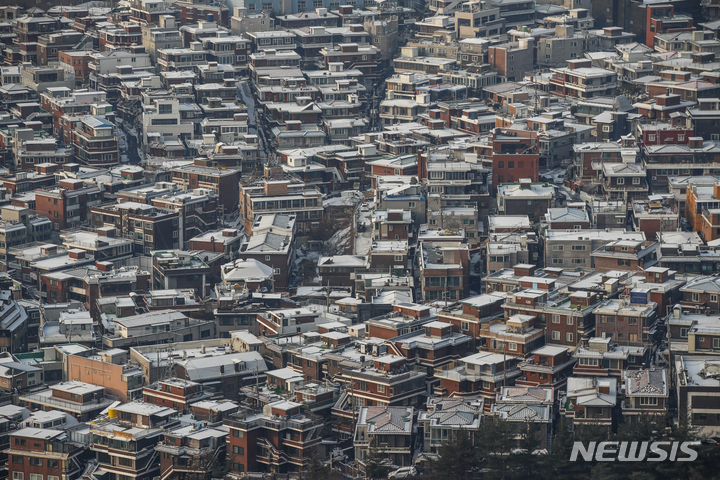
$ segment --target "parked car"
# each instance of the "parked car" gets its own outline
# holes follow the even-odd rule
[[[392,479],[409,478],[414,477],[418,475],[416,468],[411,466],[412,467],[402,467],[392,472],[388,475],[388,479]]]

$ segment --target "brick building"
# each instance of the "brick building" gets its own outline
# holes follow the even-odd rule
[[[17,480],[23,479],[56,478],[60,480],[74,480],[80,477],[85,467],[84,460],[86,445],[71,440],[67,432],[61,429],[45,429],[30,427],[18,429],[10,435],[10,446],[6,453],[8,457],[8,477]]]
[[[628,303],[618,299],[610,299],[595,308],[596,327],[595,331],[596,336],[612,339],[617,344],[635,346],[653,344],[656,340],[656,326],[658,319],[657,304],[653,303],[645,304],[638,304]]]
[[[215,192],[218,197],[218,202],[224,215],[228,215],[235,211],[238,206],[239,193],[240,170],[189,165],[178,167],[171,169],[171,180],[186,189],[191,190],[198,188],[206,188]]]
[[[36,209],[37,214],[47,217],[53,224],[53,230],[57,231],[77,226],[88,219],[88,210],[101,202],[101,193],[96,186],[88,186],[81,180],[64,179],[60,181],[57,187],[44,189],[35,191]]]
[[[230,429],[227,448],[231,473],[236,474],[263,471],[277,473],[298,472],[306,469],[314,452],[321,441],[320,431],[324,423],[322,418],[303,412],[302,404],[288,401],[277,401],[264,406],[261,414],[248,408],[223,420],[223,424]]]
[[[176,410],[186,412],[190,411],[191,400],[200,401],[203,397],[203,391],[202,386],[198,383],[187,380],[171,378],[159,381],[157,384],[143,387],[142,392],[143,400],[147,403],[164,406]]]
[[[492,185],[496,187],[504,183],[516,182],[522,179],[528,179],[532,182],[537,182],[539,178],[539,154],[538,133],[533,131],[495,128],[492,133],[492,160],[493,164],[492,175]]]
[[[186,478],[191,478],[195,480],[210,480],[214,469],[218,464],[223,465],[226,459],[226,447],[228,430],[219,428],[206,428],[196,425],[187,425],[174,430],[166,431],[162,440],[155,449],[160,453],[160,477],[167,480],[178,480]]]
[[[99,413],[110,405],[117,397],[106,396],[105,387],[74,380],[52,385],[49,389],[20,395],[19,400],[26,405],[31,411],[53,411],[58,410],[73,416],[79,421],[84,422],[95,418]]]

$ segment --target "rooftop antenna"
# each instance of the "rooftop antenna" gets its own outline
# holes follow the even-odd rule
[[[175,375],[173,352],[174,350],[174,342],[170,342],[165,350],[158,347],[157,354],[158,364],[158,368],[160,368],[161,358],[160,360],[160,355],[162,351],[167,351],[167,363],[165,367],[164,375],[162,379],[165,380],[174,377]]]

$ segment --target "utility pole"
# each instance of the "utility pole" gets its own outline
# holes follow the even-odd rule
[[[503,337],[503,388],[506,386],[507,376],[506,360],[507,348],[507,344],[506,339],[504,334]]]
[[[330,290],[329,279],[328,279],[326,287],[326,292],[327,290],[326,297],[326,312],[329,312],[330,298]]]

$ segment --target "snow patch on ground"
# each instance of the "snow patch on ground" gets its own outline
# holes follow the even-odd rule
[[[360,200],[359,198],[352,196],[340,196],[327,199],[323,201],[323,207],[335,207],[350,206],[354,206],[358,204]]]
[[[344,254],[347,250],[352,234],[353,229],[351,225],[350,225],[336,232],[331,238],[327,240],[323,246],[323,250],[327,252],[341,252],[339,254]]]

